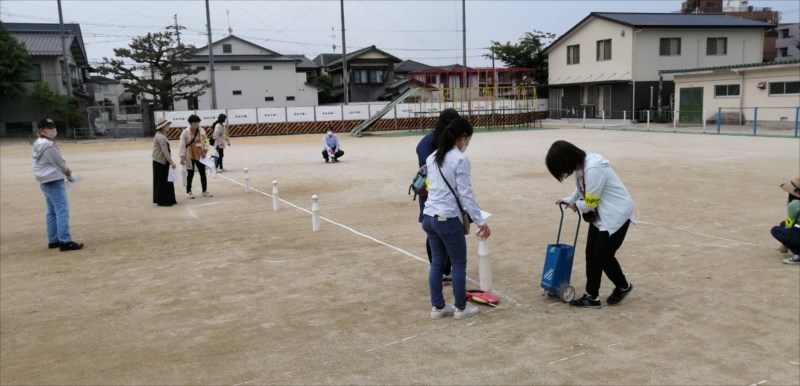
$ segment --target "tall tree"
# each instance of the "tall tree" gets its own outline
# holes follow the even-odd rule
[[[23,91],[22,82],[28,81],[28,76],[31,65],[29,60],[29,56],[24,45],[17,41],[6,29],[3,23],[0,23],[0,104],[17,100],[23,95]]]
[[[520,38],[518,43],[514,44],[507,42],[504,44],[496,41],[492,41],[491,49],[494,54],[494,57],[502,62],[507,66],[511,68],[530,68],[534,69],[534,79],[536,83],[541,85],[547,83],[548,75],[548,66],[547,57],[543,51],[557,36],[552,33],[535,30],[532,32],[527,32]],[[491,58],[492,54],[487,54],[486,57]]]
[[[170,109],[175,98],[188,98],[202,95],[210,87],[210,83],[195,76],[202,70],[193,67],[184,61],[190,58],[195,50],[194,46],[175,42],[175,32],[167,31],[164,32],[150,33],[133,39],[128,48],[117,48],[113,50],[117,58],[103,58],[103,63],[97,70],[102,74],[113,74],[117,80],[130,80],[130,91],[136,95],[144,93],[153,95],[160,109]]]

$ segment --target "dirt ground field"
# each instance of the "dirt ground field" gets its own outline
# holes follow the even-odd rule
[[[321,157],[321,136],[235,138],[224,162],[229,171],[209,181],[214,197],[185,200],[178,185],[178,205],[166,209],[151,205],[151,140],[60,144],[65,159],[85,180],[70,190],[72,236],[87,246],[81,251],[65,253],[46,249],[44,199],[32,174],[28,142],[4,142],[0,153],[0,384],[731,384],[800,384],[800,267],[785,265],[768,230],[785,217],[786,195],[777,186],[798,174],[798,139],[565,129],[476,133],[469,148],[476,196],[481,208],[492,213],[490,244],[496,293],[503,295],[500,308],[483,307],[476,318],[431,320],[423,231],[416,222],[418,207],[406,193],[416,167],[414,149],[420,136],[341,137],[345,154],[340,164],[325,164]],[[543,166],[546,149],[556,139],[565,139],[608,158],[633,195],[640,223],[632,227],[617,257],[636,290],[618,307],[604,305],[612,284],[604,278],[601,290],[604,304],[601,310],[581,310],[541,296],[540,280],[547,243],[554,243],[560,214],[553,202],[571,191],[574,182],[558,183]],[[271,180],[279,181],[281,199],[309,209],[312,195],[319,194],[323,220],[321,232],[312,233],[310,215],[285,203],[274,213],[270,197],[243,189],[244,166],[255,189],[271,194]],[[579,240],[572,281],[580,295],[584,284],[585,226]],[[477,240],[470,236],[468,275],[477,280]],[[577,216],[566,219],[565,236],[570,240]]]

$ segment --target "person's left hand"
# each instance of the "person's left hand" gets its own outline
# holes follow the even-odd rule
[[[65,174],[67,177],[71,177],[72,173],[72,170],[69,168],[67,168],[65,172]]]
[[[174,169],[176,168],[176,164],[175,163],[171,163],[170,166],[170,168]]]
[[[487,223],[483,225],[481,225],[477,228],[479,229],[476,235],[479,238],[483,239],[487,239],[490,237],[491,233],[490,229]]]
[[[204,150],[202,154],[203,154],[203,158],[206,158],[207,156],[207,150]]]

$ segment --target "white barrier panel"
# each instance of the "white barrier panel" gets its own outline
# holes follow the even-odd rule
[[[164,111],[155,111],[154,114],[154,118],[157,120],[164,118]]]
[[[441,111],[439,103],[424,103],[423,106],[424,111],[427,112],[426,117],[437,116],[439,115],[435,115],[431,113],[437,113]]]
[[[369,115],[370,117],[374,115],[385,108],[386,107],[385,103],[384,105],[369,105]],[[395,117],[396,111],[396,107],[391,109],[390,109],[386,114],[379,119],[383,120],[394,119]]]
[[[370,118],[370,105],[358,105],[354,106],[344,106],[344,114],[343,116],[345,120],[364,120]],[[379,108],[376,112],[380,110]]]
[[[171,122],[171,127],[184,128],[189,127],[188,118],[189,116],[195,114],[195,111],[164,111],[164,118]]]
[[[231,109],[227,111],[227,124],[253,124],[257,123],[257,109]]]
[[[286,122],[286,112],[285,108],[258,108],[257,111],[258,123],[282,123]]]
[[[316,109],[316,121],[324,122],[325,121],[342,121],[342,106],[317,106]]]
[[[219,114],[226,114],[226,110],[197,110],[196,113],[201,119],[200,125],[203,127],[210,127],[217,119]]]
[[[286,113],[288,122],[314,122],[314,107],[288,107]]]
[[[396,106],[397,118],[416,118],[420,115],[414,113],[420,110],[418,105],[412,104],[399,104]]]

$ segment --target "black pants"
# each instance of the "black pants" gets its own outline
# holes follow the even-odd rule
[[[334,155],[334,160],[336,160],[344,154],[345,153],[341,150],[338,150]],[[323,158],[327,161],[328,159],[329,161],[329,156],[327,150],[323,150],[322,153]]]
[[[451,262],[449,256],[445,256],[445,260],[442,272],[445,275],[450,275],[452,267]],[[420,207],[419,217],[419,221],[421,224],[423,216],[422,212],[424,209],[425,203],[427,199],[427,196],[418,196],[419,205]],[[427,256],[429,260],[429,263],[432,263],[432,252],[429,241],[426,236],[426,248]]]
[[[170,206],[176,204],[174,186],[173,182],[168,181],[169,165],[167,164],[162,164],[156,161],[152,161],[153,165],[153,203],[157,204],[160,206]]]
[[[588,233],[586,249],[586,274],[587,278],[586,287],[586,293],[596,299],[598,295],[603,271],[617,288],[628,288],[628,283],[616,258],[615,254],[622,244],[626,235],[630,223],[629,219],[619,230],[612,235],[607,231],[602,232],[595,226],[591,223]]]
[[[187,179],[186,192],[188,193],[192,192],[192,183],[194,175],[195,168],[200,175],[202,190],[205,193],[207,189],[207,179],[205,171],[205,165],[197,160],[191,160],[192,164],[194,167],[193,169],[187,170]]]
[[[217,157],[215,161],[215,167],[219,169],[223,169],[224,148],[220,147],[216,147],[217,153]]]

